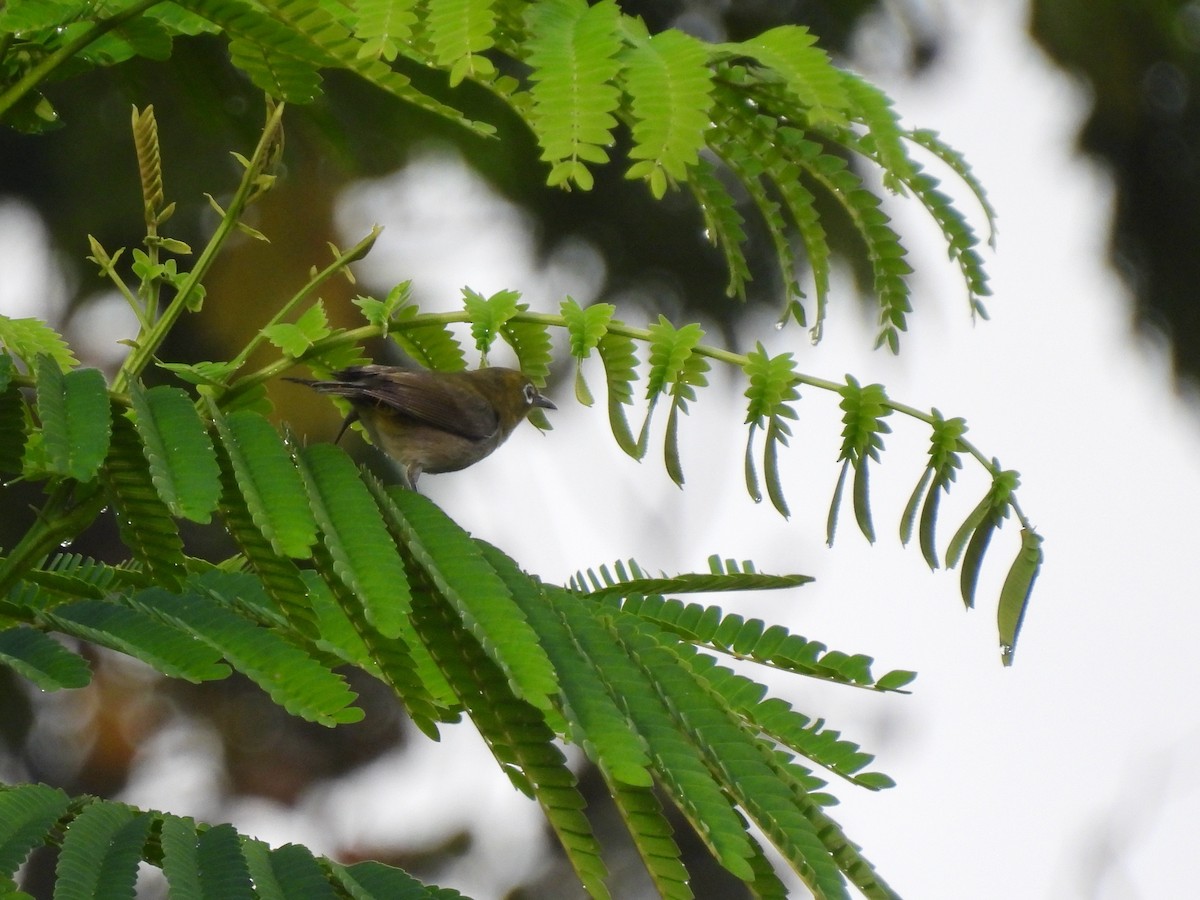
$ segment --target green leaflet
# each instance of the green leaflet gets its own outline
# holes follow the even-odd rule
[[[702,157],[692,173],[687,185],[701,209],[705,223],[705,233],[710,242],[720,250],[724,257],[729,276],[726,291],[727,296],[745,299],[745,287],[751,276],[742,246],[746,239],[742,217],[737,209],[733,198],[717,177],[715,166],[708,160]]]
[[[757,503],[762,499],[758,487],[757,471],[754,465],[753,442],[755,430],[766,427],[766,434],[763,458],[768,494],[775,508],[786,518],[790,515],[783,492],[778,469],[778,446],[787,446],[791,431],[788,421],[797,420],[797,414],[791,404],[800,399],[795,372],[795,363],[791,352],[769,357],[760,341],[747,355],[743,369],[749,382],[745,392],[748,402],[746,423],[750,425],[745,456],[745,478],[748,492]]]
[[[658,322],[650,326],[651,342],[647,397],[650,401],[637,444],[641,448],[648,444],[650,424],[659,394],[669,390],[672,400],[664,440],[664,456],[668,474],[677,485],[682,486],[684,480],[678,452],[678,430],[679,414],[687,412],[687,403],[697,398],[694,386],[707,386],[706,372],[710,369],[707,360],[692,352],[704,334],[698,324],[689,324],[677,329],[661,314]]]
[[[450,70],[449,85],[455,87],[466,78],[487,79],[496,73],[495,66],[489,58],[481,54],[493,47],[496,18],[492,0],[429,0],[425,20],[425,37],[432,47],[435,64]]]
[[[246,856],[243,852],[243,839],[230,824],[220,824],[197,833],[196,861],[204,880],[205,896],[210,897],[220,897],[229,900],[258,900],[259,896],[253,884]]]
[[[808,640],[778,625],[766,628],[761,619],[746,620],[738,614],[724,614],[719,607],[681,601],[656,595],[645,596],[632,594],[622,601],[621,608],[689,641],[707,644],[715,649],[779,668],[822,679],[882,689],[871,673],[872,658],[865,655],[831,651],[821,642]],[[889,679],[888,690],[912,680],[909,673],[891,672],[883,677]]]
[[[288,844],[273,850],[261,841],[247,841],[244,847],[258,900],[265,897],[263,886],[271,881],[280,898],[299,897],[308,900],[339,900],[339,895],[335,892],[319,862],[306,847],[296,844]]]
[[[354,594],[336,577],[325,583],[313,572],[308,572],[313,605],[321,627],[321,645],[331,645],[334,653],[376,676],[392,687],[408,712],[414,725],[433,740],[438,740],[438,722],[458,721],[458,708],[453,691],[409,620],[405,619],[403,637],[387,639],[367,622],[362,605]],[[323,547],[318,545],[315,554],[318,567],[324,571],[332,571],[332,563]]]
[[[316,537],[317,525],[307,501],[303,482],[287,448],[277,432],[260,414],[243,409],[224,416],[212,405],[212,415],[238,490],[236,503],[245,505],[255,525],[279,554],[296,558],[309,558]]]
[[[883,444],[882,434],[890,433],[891,428],[882,420],[892,413],[882,384],[874,384],[863,387],[852,376],[846,375],[847,383],[839,391],[842,397],[840,407],[843,411],[843,441],[839,459],[843,463],[833,497],[827,522],[827,541],[831,546],[834,539],[841,500],[849,468],[854,469],[853,506],[857,522],[864,536],[873,544],[875,536],[869,505],[869,459],[879,460]]]
[[[431,593],[421,592],[414,597],[414,617],[417,625],[498,763],[517,789],[539,801],[568,858],[590,897],[609,898],[604,882],[606,871],[588,819],[581,813],[586,804],[576,786],[576,780],[554,742],[554,733],[547,724],[541,711],[515,694],[513,682],[451,606]]]
[[[249,510],[242,499],[236,479],[227,458],[221,458],[222,498],[221,502],[222,518],[226,529],[244,555],[247,562],[286,619],[297,632],[311,639],[322,633],[318,627],[309,588],[302,577],[302,572],[291,559],[275,552],[270,543],[254,523]]]
[[[410,325],[420,313],[415,305],[401,307],[394,315],[390,331],[392,337],[408,355],[423,367],[439,371],[458,371],[466,368],[466,360],[461,345],[444,324],[433,322],[416,325]]]
[[[38,356],[45,355],[51,357],[61,371],[71,370],[80,364],[63,338],[40,319],[32,318],[14,319],[0,314],[0,343],[11,356],[23,362],[28,370],[33,371],[38,365]],[[22,8],[26,9],[37,4],[25,4]]]
[[[798,182],[799,169],[780,153],[776,119],[755,112],[736,100],[737,92],[726,87],[718,91],[713,111],[714,127],[709,142],[749,194],[770,235],[786,306],[797,304],[804,295],[796,279],[797,262],[783,208],[774,196],[786,190],[794,193],[798,203],[800,192],[805,190]],[[820,279],[826,278],[821,266],[821,254],[815,254],[814,274]],[[812,215],[804,215],[806,222]]]
[[[44,691],[83,687],[89,683],[91,671],[87,662],[81,657],[69,651],[58,642],[39,631],[26,625],[0,630],[0,661]]]
[[[237,670],[259,685],[278,704],[293,714],[326,725],[359,721],[363,711],[348,705],[355,699],[342,678],[273,632],[257,626],[214,602],[212,598],[193,594],[172,594],[156,587],[139,592],[133,598],[134,606],[152,613],[171,625],[190,632],[199,640],[214,648]]]
[[[364,900],[396,898],[410,900],[462,900],[463,895],[454,890],[431,887],[422,884],[402,870],[374,861],[366,861],[347,866],[331,861],[327,861],[330,872],[355,900]]]
[[[788,856],[807,883],[827,887],[841,882],[840,872],[806,820],[797,812],[791,789],[777,777],[768,760],[769,752],[740,727],[735,717],[698,681],[683,658],[675,653],[668,642],[656,640],[649,626],[631,616],[619,615],[613,620],[614,634],[673,712],[675,724],[716,774],[720,791],[735,799],[783,850],[792,844],[797,852]],[[710,827],[707,835],[721,863],[743,881],[755,877],[748,861],[756,855],[753,847],[739,834],[739,841]]]
[[[316,342],[328,337],[333,333],[322,303],[319,299],[293,323],[280,322],[263,329],[263,335],[287,356],[294,358],[299,358],[308,352]]]
[[[937,132],[929,129],[917,129],[907,135],[912,141],[933,153],[937,158],[950,167],[971,191],[986,217],[988,232],[987,243],[995,247],[997,213],[989,200],[986,192],[963,156],[943,141]]]
[[[874,756],[862,751],[857,743],[842,738],[839,732],[826,728],[823,720],[813,720],[793,709],[791,704],[779,698],[762,699],[767,687],[716,663],[714,657],[698,653],[688,653],[691,667],[739,715],[778,743],[799,753],[816,763],[852,782],[874,789],[893,786],[891,779],[881,773],[863,773],[862,769],[873,761]]]
[[[161,817],[159,836],[162,852],[161,869],[170,887],[172,900],[205,900],[203,876],[200,866],[197,850],[198,837],[195,821],[168,814]]]
[[[809,122],[818,127],[825,125],[843,126],[848,124],[846,113],[851,106],[851,100],[844,81],[823,50],[816,47],[816,37],[803,26],[790,25],[774,28],[740,44],[739,49],[751,55],[783,76],[792,92],[807,109]]]
[[[178,588],[185,574],[186,563],[177,526],[155,488],[151,471],[135,428],[127,417],[118,413],[112,419],[112,438],[105,466],[106,483],[122,541],[150,575],[159,583],[173,589]]]
[[[939,568],[935,537],[936,523],[941,493],[948,491],[956,476],[956,472],[961,466],[962,434],[968,429],[963,418],[946,419],[934,408],[929,458],[929,462],[913,492],[903,513],[900,534],[902,543],[907,543],[910,538],[918,506],[920,509],[919,543],[924,558],[931,569]]]
[[[618,446],[630,456],[639,460],[644,457],[647,447],[644,432],[640,440],[634,440],[624,408],[632,403],[632,384],[638,377],[636,369],[637,361],[634,342],[631,338],[610,331],[601,338],[597,346],[605,369],[608,391],[608,411],[611,430]]]
[[[1013,563],[1002,587],[998,610],[998,627],[1003,663],[1007,666],[1012,665],[1014,649],[1021,627],[1030,594],[1041,567],[1043,556],[1041,546],[1043,538],[1031,529],[1025,528],[1021,532],[1022,542],[1020,551]]]
[[[34,848],[42,844],[44,835],[51,830],[67,811],[72,799],[61,790],[38,784],[16,786],[0,785],[0,875],[14,875]]]
[[[102,374],[97,369],[76,369],[64,374],[52,357],[42,353],[37,360],[37,410],[41,420],[46,464],[51,474],[72,478],[78,481],[89,481],[95,476],[107,452],[111,433],[107,388]]]
[[[501,328],[501,336],[516,354],[519,369],[531,378],[538,387],[544,387],[548,378],[552,361],[552,344],[547,325],[537,322],[509,320]],[[519,304],[517,308],[519,313],[528,310],[528,304]]]
[[[220,662],[220,654],[213,648],[195,640],[190,634],[172,627],[135,609],[102,600],[85,599],[58,606],[42,616],[55,630],[82,638],[141,660],[168,677],[180,678],[196,683],[207,680],[223,679],[231,673],[229,667]]]
[[[354,7],[358,17],[354,25],[355,36],[364,42],[357,54],[361,57],[378,57],[388,62],[393,61],[411,37],[417,20],[414,2],[396,2],[392,0],[358,0]]]
[[[551,699],[559,690],[553,667],[535,632],[503,582],[488,563],[470,536],[430,501],[414,492],[394,487],[376,499],[391,501],[382,507],[390,527],[402,542],[413,566],[418,567],[435,587],[439,597],[450,605],[489,657],[507,677],[515,694],[541,711],[552,709]]]
[[[208,523],[220,497],[220,472],[211,440],[190,398],[180,389],[164,386],[145,390],[136,385],[130,392],[136,416],[134,423],[141,439],[153,482],[161,498],[173,515],[201,523]]]
[[[368,621],[386,638],[397,638],[402,632],[412,597],[404,567],[377,507],[359,476],[358,469],[341,449],[328,444],[318,444],[304,449],[296,456],[312,510],[321,530],[322,540],[331,558],[334,577],[341,580],[363,606]]]
[[[629,97],[634,120],[631,130],[634,142],[628,157],[634,161],[625,174],[628,179],[644,178],[656,199],[662,199],[670,183],[687,180],[691,168],[697,164],[710,121],[709,110],[712,103],[713,73],[708,64],[708,49],[704,43],[680,31],[671,29],[638,40],[634,47],[622,55],[624,84]]]
[[[472,335],[485,363],[496,338],[510,318],[518,312],[519,293],[514,291],[500,291],[487,298],[468,288],[463,288],[464,306],[469,317]]]
[[[151,816],[120,804],[93,801],[71,821],[64,837],[56,868],[55,900],[91,900],[95,898],[133,898],[138,865],[151,823]]]
[[[578,617],[592,615],[561,589],[540,585],[520,570],[514,562],[494,547],[481,545],[485,557],[504,581],[514,599],[537,632],[553,666],[560,686],[568,737],[583,748],[590,758],[613,782],[648,787],[652,784],[645,745],[631,728],[613,699],[603,688],[602,679],[591,660],[581,653],[572,636],[573,628],[579,626]]]
[[[611,304],[599,303],[583,308],[569,296],[560,304],[560,312],[566,322],[571,355],[575,358],[576,367],[575,390],[577,399],[585,406],[591,406],[594,400],[582,373],[582,362],[591,355],[607,332],[608,327],[616,308]]]
[[[652,788],[630,786],[609,779],[608,784],[613,801],[618,809],[649,875],[659,894],[665,900],[690,900],[695,896],[688,884],[689,875],[681,860],[681,851],[673,836],[673,829],[663,812],[661,804]]]
[[[528,6],[527,21],[529,32],[526,61],[531,67],[532,125],[542,147],[541,158],[552,165],[547,184],[566,187],[572,184],[589,191],[595,181],[586,163],[607,163],[621,93],[613,83],[620,69],[619,10],[613,0],[604,0],[590,7],[584,0],[546,0]]]
[[[915,176],[915,168],[907,153],[899,120],[890,98],[875,86],[851,71],[837,69],[841,85],[852,105],[852,115],[867,125],[868,133],[864,139],[870,146],[883,172],[885,187],[897,193],[902,192],[902,186]]]

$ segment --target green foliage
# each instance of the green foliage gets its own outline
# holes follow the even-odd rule
[[[935,217],[962,272],[971,309],[983,315],[982,298],[989,293],[972,228],[909,152],[915,148],[947,164],[980,202],[991,232],[995,215],[964,159],[929,130],[904,130],[887,96],[868,82],[834,66],[807,28],[782,26],[738,44],[710,45],[672,29],[650,36],[641,22],[622,13],[612,0],[591,5],[582,0],[438,0],[426,4],[364,0],[350,10],[305,0],[274,3],[227,0],[186,0],[181,6],[133,5],[112,13],[80,1],[55,3],[33,15],[26,2],[0,16],[0,29],[10,33],[14,51],[0,58],[0,118],[32,128],[56,118],[16,60],[45,57],[45,76],[72,57],[75,65],[107,66],[136,55],[157,59],[170,55],[172,42],[204,31],[227,39],[232,62],[270,96],[293,103],[308,103],[320,94],[323,70],[343,68],[399,99],[486,135],[494,129],[457,111],[455,92],[418,88],[390,63],[402,59],[442,70],[450,89],[465,81],[481,85],[526,121],[537,139],[550,184],[590,189],[596,166],[608,164],[618,124],[625,124],[632,138],[626,176],[644,180],[657,199],[674,186],[687,186],[702,207],[709,236],[721,249],[729,266],[729,293],[740,296],[750,274],[743,251],[745,233],[729,186],[716,176],[712,154],[749,194],[773,241],[785,290],[782,317],[808,321],[819,338],[828,296],[830,254],[816,196],[825,192],[845,208],[865,244],[880,308],[879,342],[896,350],[910,310],[904,249],[875,196],[846,163],[853,158],[878,167],[888,191],[911,194]],[[152,112],[134,118],[148,223],[161,224],[173,207],[162,205],[162,184]],[[798,235],[813,276],[816,309],[804,311],[791,235]],[[152,233],[151,257],[139,250],[144,269],[181,282],[184,276],[152,257],[165,240]],[[287,340],[304,340],[290,328]],[[501,71],[528,73],[520,79]]]
[[[881,386],[831,382],[799,371],[792,352],[739,354],[703,344],[702,327],[661,317],[644,329],[625,324],[611,305],[564,301],[557,316],[531,311],[514,290],[485,297],[466,288],[461,312],[420,313],[403,283],[382,299],[358,297],[365,327],[333,329],[317,290],[371,249],[377,229],[312,276],[233,360],[187,363],[156,359],[183,314],[201,312],[206,271],[235,232],[264,237],[245,222],[245,210],[273,186],[281,151],[283,106],[269,100],[263,133],[228,200],[212,204],[221,221],[189,270],[159,256],[192,251],[160,231],[169,217],[153,110],[134,110],[133,127],[147,237],[141,248],[108,251],[92,239],[92,259],[138,316],[130,354],[112,380],[79,365],[62,338],[40,321],[0,318],[0,467],[43,486],[46,503],[21,540],[0,559],[0,661],[44,691],[78,688],[90,680],[89,664],[56,634],[139,659],[168,677],[200,682],[241,673],[289,713],[333,728],[363,716],[336,665],[351,665],[388,685],[426,735],[468,715],[515,787],[538,800],[587,892],[608,897],[605,863],[559,741],[576,743],[598,768],[661,895],[692,896],[662,803],[678,809],[718,862],[760,896],[783,896],[783,882],[747,823],[766,836],[817,897],[895,896],[828,813],[827,774],[872,791],[892,785],[867,751],[822,720],[769,695],[752,666],[880,692],[902,691],[915,675],[902,669],[875,676],[870,656],[834,650],[778,625],[670,595],[799,587],[811,579],[712,557],[709,572],[649,575],[633,561],[586,571],[564,587],[544,584],[495,547],[477,541],[424,496],[380,484],[333,446],[300,447],[270,423],[266,383],[300,363],[325,372],[365,358],[362,340],[389,337],[420,366],[454,371],[468,364],[451,326],[466,324],[483,362],[500,338],[536,385],[546,384],[554,361],[551,328],[564,329],[580,402],[593,403],[583,366],[594,353],[603,365],[610,426],[618,446],[639,461],[648,453],[654,411],[669,397],[662,449],[668,476],[682,486],[679,434],[715,363],[744,378],[747,493],[788,515],[780,462],[802,396],[838,396],[845,425],[827,531],[831,542],[847,483],[859,529],[874,541],[869,465],[880,460],[891,417],[931,430],[928,460],[900,520],[902,542],[917,532],[923,558],[936,568],[939,504],[965,463],[982,467],[992,486],[949,541],[944,563],[960,566],[963,601],[972,606],[985,553],[1006,517],[1020,521],[1021,547],[1001,590],[996,618],[1003,662],[1009,664],[1043,551],[1014,494],[1020,479],[966,441],[966,422],[895,403]],[[227,41],[232,62],[274,99],[305,103],[319,95],[323,70],[343,69],[434,115],[489,134],[453,107],[463,81],[490,91],[531,126],[552,185],[590,189],[595,167],[609,162],[618,125],[630,134],[626,176],[645,180],[653,197],[686,186],[729,267],[729,294],[740,295],[750,275],[734,192],[744,190],[771,237],[784,287],[783,314],[820,334],[828,301],[831,252],[819,210],[832,197],[863,240],[879,306],[879,342],[896,350],[910,310],[904,248],[877,196],[847,160],[878,166],[887,191],[911,194],[932,213],[963,276],[972,310],[982,314],[987,285],[971,226],[908,152],[915,146],[946,163],[979,199],[991,229],[993,214],[965,162],[930,132],[906,132],[882,91],[835,67],[804,28],[780,28],[738,44],[712,46],[673,30],[652,36],[610,0],[430,0],[425,4],[363,0],[352,7],[299,0],[181,0],[180,4],[85,4],[13,2],[0,11],[0,120],[35,130],[54,118],[38,89],[47,79],[140,56],[161,60],[186,36],[209,32]],[[131,896],[139,863],[161,867],[174,896],[453,896],[375,862],[342,867],[294,845],[273,849],[222,827],[27,785],[0,788],[0,878],[10,882],[32,847],[47,842],[60,848],[57,896]],[[110,506],[128,557],[121,566],[50,554],[90,526]],[[215,562],[188,556],[178,520],[209,523],[213,515],[238,552]],[[801,249],[812,274],[815,305],[807,310],[797,274]],[[441,71],[417,88],[391,62]],[[645,413],[636,438],[629,424],[643,377]],[[177,383],[146,388],[147,368]],[[247,363],[257,350],[272,358],[256,371]],[[723,657],[748,663],[735,674]]]
[[[345,866],[312,855],[305,848],[290,844],[275,849],[239,833],[230,825],[205,826],[187,818],[89,797],[73,800],[63,792],[39,783],[0,787],[0,871],[13,874],[33,849],[46,843],[59,848],[55,896],[66,898],[132,898],[140,864],[160,868],[173,897],[190,898],[207,897],[236,898],[273,897],[282,900],[310,900],[321,897],[351,896],[359,900],[454,900],[459,892],[422,885],[398,869],[373,862]]]

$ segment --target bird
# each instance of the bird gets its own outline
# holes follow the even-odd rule
[[[338,442],[353,421],[361,421],[373,444],[399,463],[404,486],[414,490],[421,473],[436,474],[461,470],[490,455],[534,408],[557,409],[556,405],[541,393],[525,373],[510,368],[490,367],[459,371],[438,371],[379,365],[357,365],[333,372],[329,379],[286,378],[323,393],[348,399],[352,408],[334,442]]]

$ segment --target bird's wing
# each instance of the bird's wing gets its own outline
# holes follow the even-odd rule
[[[370,399],[418,422],[476,441],[488,438],[499,429],[499,415],[491,403],[471,388],[461,388],[441,376],[421,371],[372,371],[372,367],[363,367],[350,373],[338,373],[344,377],[340,383],[352,389],[335,392],[352,399]]]

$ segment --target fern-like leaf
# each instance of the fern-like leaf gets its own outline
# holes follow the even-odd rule
[[[414,0],[359,0],[354,5],[357,16],[354,27],[356,37],[364,42],[357,54],[361,57],[378,57],[389,63],[398,56],[412,35],[417,21]]]
[[[754,56],[781,76],[792,92],[806,108],[808,121],[817,128],[823,125],[841,126],[848,124],[847,113],[852,104],[840,71],[834,67],[827,54],[816,46],[816,37],[803,26],[790,25],[774,28],[740,44],[739,49]]]
[[[494,547],[482,545],[485,557],[504,581],[514,599],[537,632],[554,668],[560,685],[568,737],[583,748],[589,757],[612,782],[647,787],[652,783],[648,768],[650,764],[644,743],[630,727],[617,705],[603,687],[591,661],[581,654],[571,633],[581,611],[580,606],[559,589],[541,586],[518,569],[514,562]]]
[[[158,213],[164,202],[164,194],[157,126],[153,106],[147,106],[144,110],[132,109],[132,127],[142,189],[144,217],[147,225],[153,227],[157,225]]]
[[[429,0],[424,20],[425,30],[424,37],[432,44],[434,63],[449,70],[450,87],[456,86],[466,78],[487,79],[496,73],[495,66],[488,57],[482,54],[493,46],[496,20],[493,0]]]
[[[653,789],[628,785],[612,780],[607,781],[611,796],[656,889],[663,900],[690,900],[695,896],[688,883],[689,875],[681,859],[681,851],[673,836],[673,830]]]
[[[560,311],[567,328],[570,352],[576,363],[575,394],[579,402],[586,406],[591,406],[594,401],[583,375],[582,362],[590,356],[607,332],[609,323],[615,312],[615,307],[611,304],[597,303],[584,308],[570,297],[561,302]]]
[[[220,497],[220,474],[211,440],[190,398],[181,390],[166,385],[146,390],[136,387],[131,392],[131,399],[136,415],[135,422],[156,488],[173,515],[201,523],[208,523]]]
[[[42,690],[49,691],[86,686],[90,681],[90,668],[83,658],[69,651],[58,642],[35,629],[27,626],[19,626],[0,631],[0,662],[8,666]]]
[[[14,786],[0,785],[0,874],[13,875],[24,862],[31,850],[42,844],[44,837],[66,813],[71,800],[63,791],[41,784]]]
[[[995,247],[997,214],[982,185],[963,156],[943,141],[936,131],[925,129],[918,129],[909,133],[908,137],[914,142],[928,150],[944,163],[951,168],[954,172],[971,191],[986,216],[988,228],[988,245]]]
[[[38,367],[37,358],[43,354],[50,356],[63,372],[72,369],[80,364],[63,337],[41,320],[34,318],[11,318],[0,314],[0,343],[11,356],[23,362],[28,370],[33,371]]]
[[[238,410],[225,417],[213,407],[213,419],[221,439],[222,446],[242,499],[255,525],[280,555],[306,559],[316,538],[317,524],[307,501],[303,482],[287,448],[277,432],[262,416],[247,410]]]
[[[713,73],[709,66],[707,49],[702,42],[680,31],[672,29],[639,40],[631,50],[622,56],[624,86],[629,95],[634,121],[631,129],[634,142],[628,157],[636,161],[627,169],[626,178],[645,178],[654,197],[661,199],[672,182],[688,180],[689,172],[698,162],[710,121],[709,110],[712,103]]]
[[[205,895],[233,900],[257,900],[258,895],[253,884],[241,837],[230,824],[221,824],[199,832],[197,839],[197,862],[202,876]]]
[[[862,386],[851,376],[847,375],[847,383],[839,391],[842,397],[839,405],[843,411],[843,442],[838,461],[844,461],[831,509],[828,541],[832,545],[834,528],[848,467],[852,467],[854,471],[853,506],[860,529],[870,542],[874,542],[875,534],[869,507],[869,460],[879,461],[883,443],[882,435],[890,432],[890,427],[882,420],[891,413],[883,386],[878,384]]]
[[[552,186],[574,185],[589,191],[595,181],[586,163],[606,163],[617,120],[614,115],[621,97],[613,82],[620,69],[618,30],[619,9],[612,0],[604,0],[590,7],[585,0],[547,0],[529,6],[527,16],[529,32],[526,61],[533,69],[531,74],[533,107],[531,123],[542,147],[542,159],[552,164],[547,183]]]
[[[441,371],[458,371],[466,368],[466,360],[461,345],[444,324],[433,322],[410,325],[420,313],[417,307],[410,305],[397,310],[390,328],[391,336],[411,358],[426,368]]]
[[[63,900],[93,900],[98,897],[133,900],[138,865],[152,820],[149,815],[117,803],[90,803],[71,822],[64,837],[56,868],[55,898]]]
[[[403,631],[411,596],[404,567],[371,495],[359,477],[358,469],[343,451],[331,445],[323,444],[303,449],[297,456],[310,504],[321,529],[322,539],[331,558],[335,574],[354,594],[363,607],[368,621],[386,638],[397,638]]]
[[[605,368],[608,392],[608,411],[611,431],[620,448],[635,459],[643,459],[648,444],[633,437],[624,408],[632,403],[633,390],[632,385],[638,376],[636,371],[637,361],[634,342],[631,338],[609,331],[600,340],[597,347]]]
[[[487,298],[468,288],[463,288],[463,294],[465,310],[470,318],[471,331],[482,359],[486,364],[487,356],[501,330],[511,317],[517,313],[519,294],[514,291],[500,291]]]
[[[912,672],[892,671],[876,681],[871,671],[872,660],[869,656],[829,650],[823,643],[806,639],[778,625],[768,627],[759,619],[746,620],[738,614],[725,614],[717,607],[654,596],[632,595],[621,600],[621,608],[691,642],[705,644],[716,650],[797,673],[841,683],[893,690],[912,680]]]
[[[293,714],[326,725],[359,721],[362,717],[362,711],[349,705],[354,697],[342,679],[303,652],[268,630],[259,627],[199,594],[173,594],[153,587],[132,597],[135,607],[151,613],[176,627],[187,631],[222,654],[233,667],[259,685],[277,703]]]
[[[135,609],[100,600],[84,599],[74,603],[61,605],[42,615],[44,620],[57,631],[82,638],[141,660],[168,677],[180,678],[196,683],[207,680],[223,679],[230,674],[230,668],[219,662],[220,654],[214,649],[193,639],[191,635],[171,627]]]
[[[693,387],[708,384],[705,375],[709,367],[707,361],[692,352],[703,336],[703,331],[698,324],[690,324],[677,329],[664,317],[660,315],[658,322],[650,326],[650,372],[648,378],[647,397],[650,402],[638,442],[638,446],[645,446],[648,441],[649,426],[660,394],[669,390],[673,398],[664,443],[666,467],[670,476],[674,482],[682,487],[683,479],[678,452],[678,413],[687,411],[687,401],[696,399]]]
[[[1029,597],[1043,561],[1041,545],[1043,538],[1031,529],[1022,529],[1022,546],[1011,567],[1002,587],[998,609],[998,628],[1003,664],[1007,666],[1012,664],[1014,649],[1020,631]]]
[[[126,416],[118,413],[112,418],[112,438],[105,466],[106,483],[122,541],[155,581],[172,589],[178,588],[185,574],[185,560],[182,541],[175,523],[154,485],[152,474],[136,429]]]
[[[436,633],[435,654],[488,746],[514,785],[539,801],[568,858],[590,897],[609,898],[604,882],[606,872],[590,824],[582,812],[585,803],[576,786],[576,780],[553,741],[554,735],[539,709],[519,698],[513,691],[514,684],[459,619],[454,610],[430,594],[418,594],[414,599],[414,610],[419,630],[432,637]]]
[[[69,477],[79,481],[89,481],[95,476],[106,454],[111,434],[107,390],[103,376],[97,369],[76,369],[64,374],[53,357],[43,354],[38,357],[37,372],[38,378],[37,409],[42,423],[45,458],[51,474]]]
[[[749,383],[744,394],[749,401],[746,422],[750,426],[745,455],[745,471],[747,490],[756,502],[761,501],[753,452],[753,440],[756,429],[766,428],[766,442],[763,455],[768,494],[775,508],[786,517],[790,515],[782,489],[778,468],[778,446],[787,446],[791,431],[789,423],[798,417],[791,404],[800,399],[795,373],[795,364],[791,352],[769,357],[760,342],[753,351],[747,354],[744,370]]]
[[[742,246],[746,240],[742,216],[737,210],[732,196],[717,177],[715,166],[706,159],[702,158],[692,171],[688,186],[701,209],[705,223],[705,233],[709,241],[720,250],[724,258],[729,277],[726,287],[726,295],[745,299],[745,287],[751,276]]]
[[[430,501],[415,492],[396,488],[376,496],[389,526],[401,541],[412,562],[435,586],[439,595],[453,608],[490,658],[510,680],[515,694],[541,710],[551,710],[551,697],[559,692],[554,670],[534,631],[502,581],[484,558],[470,537]]]
[[[970,609],[974,604],[975,590],[984,555],[994,531],[998,529],[1008,513],[1012,495],[1019,484],[1019,473],[1012,470],[1000,470],[997,462],[991,487],[985,496],[962,524],[951,540],[946,553],[946,566],[952,568],[962,562],[960,573],[960,587],[964,603]]]
[[[694,677],[684,658],[673,652],[671,642],[654,638],[651,627],[631,616],[620,615],[614,619],[615,635],[654,684],[654,690],[670,703],[679,726],[714,770],[720,772],[721,788],[735,798],[789,858],[796,871],[819,896],[846,897],[841,873],[809,821],[798,812],[791,792],[777,776],[777,768],[766,748],[744,731],[719,698]],[[744,880],[753,880],[753,870],[747,861],[755,855],[754,848],[744,844],[736,856],[716,851],[723,865]]]

